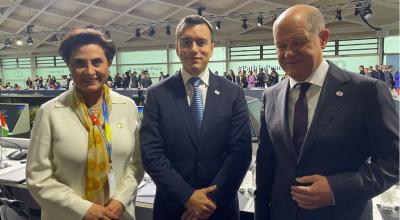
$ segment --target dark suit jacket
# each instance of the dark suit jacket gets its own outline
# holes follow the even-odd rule
[[[195,190],[217,184],[217,190],[208,196],[216,202],[218,208],[214,215],[213,219],[235,219],[236,217],[223,217],[227,216],[237,216],[239,212],[237,205],[237,191],[248,168],[251,158],[251,138],[247,106],[243,91],[239,86],[221,77],[215,75],[210,72],[204,115],[203,124],[199,140],[197,140],[191,121],[190,111],[182,78],[180,73],[163,80],[147,90],[147,95],[144,107],[144,116],[141,127],[141,145],[142,159],[145,169],[155,182],[157,187],[154,209],[154,219],[180,219],[184,209],[184,205]]]
[[[329,69],[324,82],[313,119],[304,142],[302,154],[297,158],[289,132],[287,117],[287,98],[289,90],[289,79],[285,80],[265,92],[263,107],[260,143],[257,154],[256,169],[256,219],[289,220],[301,219],[314,220],[372,220],[371,198],[381,193],[398,181],[399,167],[399,119],[392,97],[383,82],[357,74],[344,71],[329,62]],[[312,210],[301,209],[291,198],[290,187],[295,184],[295,177],[315,174],[326,176],[334,195],[336,205]],[[338,95],[337,91],[342,91],[343,96]]]

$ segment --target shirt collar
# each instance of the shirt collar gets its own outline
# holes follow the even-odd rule
[[[208,88],[209,82],[209,72],[208,65],[204,72],[202,72],[199,76],[203,84],[205,84]],[[189,79],[193,77],[193,76],[189,74],[189,73],[185,71],[183,67],[181,67],[181,73],[184,84],[185,85],[187,84]]]
[[[308,82],[314,85],[316,85],[320,87],[322,87],[324,81],[329,68],[329,64],[328,63],[324,58],[321,63],[315,71],[315,72],[310,75],[304,82]],[[293,88],[297,83],[301,83],[290,77],[289,76],[290,89],[294,89]]]

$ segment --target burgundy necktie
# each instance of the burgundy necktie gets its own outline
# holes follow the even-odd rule
[[[311,84],[306,82],[304,83],[299,83],[300,87],[300,91],[299,96],[295,104],[294,110],[293,125],[293,139],[292,139],[297,155],[299,156],[300,154],[304,139],[306,135],[308,126],[308,106],[307,101],[306,92],[309,88]]]

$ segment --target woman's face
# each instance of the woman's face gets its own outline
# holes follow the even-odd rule
[[[107,59],[104,50],[99,45],[95,44],[88,44],[77,48],[72,51],[68,66],[74,82],[78,90],[84,93],[91,93],[101,91],[103,86],[106,82],[108,78],[108,71],[110,64]]]

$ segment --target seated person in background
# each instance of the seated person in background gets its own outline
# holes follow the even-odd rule
[[[105,38],[102,33],[91,29],[76,29],[67,35],[61,43],[59,51],[70,70],[75,86],[52,100],[42,105],[36,116],[31,135],[27,165],[27,184],[30,192],[42,209],[42,219],[46,220],[132,219],[134,218],[134,203],[137,187],[144,174],[141,162],[138,135],[138,112],[135,104],[131,99],[113,92],[105,84],[108,77],[108,70],[115,54],[115,47],[111,40]]]

